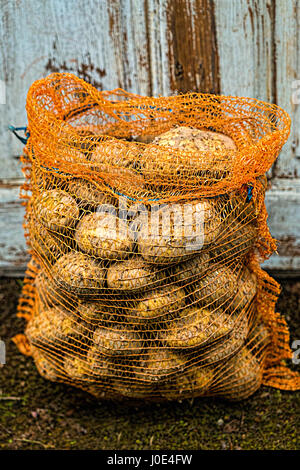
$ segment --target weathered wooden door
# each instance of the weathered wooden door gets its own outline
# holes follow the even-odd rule
[[[55,71],[70,71],[101,89],[120,87],[141,94],[161,95],[190,91],[197,91],[247,96],[277,103],[291,113],[293,124],[291,136],[270,174],[272,185],[267,197],[270,224],[273,235],[280,240],[279,256],[274,255],[266,264],[269,268],[294,272],[300,269],[300,148],[299,133],[300,111],[300,48],[298,31],[300,14],[299,2],[295,0],[0,0],[0,172],[0,274],[18,274],[24,270],[26,258],[22,227],[23,210],[18,199],[18,189],[22,176],[19,163],[19,156],[22,146],[8,130],[8,125],[26,125],[25,103],[27,90],[33,81]]]

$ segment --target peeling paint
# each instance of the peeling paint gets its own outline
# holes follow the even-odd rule
[[[94,78],[95,73],[100,79],[106,76],[106,70],[96,66],[91,62],[91,58],[89,52],[82,55],[87,61],[81,61],[77,58],[65,60],[60,64],[53,54],[51,57],[49,57],[45,65],[45,71],[49,73],[60,72],[70,72],[76,74],[77,76],[90,83],[97,88],[101,90],[103,89],[103,85],[101,81]]]
[[[170,79],[170,87],[173,92],[182,92],[197,91],[213,93],[219,93],[220,89],[219,78],[218,55],[214,17],[214,10],[213,3],[208,0],[200,0],[196,1],[180,0],[174,2],[172,0],[168,1],[167,16],[168,54],[169,59]]]

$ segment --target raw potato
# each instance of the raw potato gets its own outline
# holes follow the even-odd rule
[[[77,227],[74,238],[77,242],[80,249],[84,252],[88,254],[102,259],[119,260],[125,259],[133,249],[134,242],[130,229],[125,221],[117,217],[113,214],[107,213],[91,213],[84,216],[80,221]]]
[[[64,183],[63,179],[59,178],[59,175],[55,172],[48,171],[43,169],[38,166],[33,164],[31,177],[32,185],[36,185],[39,189],[40,194],[41,193],[46,190],[57,189],[58,187],[62,187]]]
[[[89,181],[82,178],[74,178],[68,181],[67,191],[71,194],[70,195],[76,199],[79,207],[93,210],[100,206],[116,206],[116,199],[106,192],[104,187],[102,191]]]
[[[87,353],[87,360],[92,374],[94,375],[93,380],[103,380],[114,379],[124,375],[126,371],[124,364],[120,361],[118,355],[118,362],[114,361],[113,356],[103,355],[97,344],[93,344],[90,348]]]
[[[228,266],[216,265],[211,265],[211,269],[206,276],[189,287],[192,293],[192,298],[197,301],[201,305],[209,307],[222,306],[229,303],[231,311],[237,311],[246,307],[253,299],[256,293],[256,276],[246,268],[240,269],[240,265]]]
[[[85,129],[81,128],[82,129],[76,129],[77,133],[80,138],[80,141],[76,140],[75,142],[73,139],[70,143],[76,147],[81,151],[88,157],[88,156],[93,150],[99,139],[99,136],[98,136],[93,132],[89,129]]]
[[[60,190],[48,190],[50,191],[45,191],[40,194],[34,199],[33,208],[35,218],[48,229],[57,232],[65,232],[66,230],[74,228],[79,218],[79,209],[76,202],[67,192]]]
[[[140,148],[138,144],[130,143],[123,141],[119,141],[113,139],[99,142],[94,151],[91,160],[93,162],[102,164],[107,165],[107,168],[110,168],[110,165],[114,167],[119,170],[121,168],[127,168],[136,169],[138,165],[140,153]]]
[[[219,260],[227,261],[229,259],[236,259],[245,256],[254,246],[258,237],[257,227],[253,224],[244,224],[231,219],[224,226],[224,231],[217,240],[210,253],[212,260],[216,262]]]
[[[83,343],[83,339],[87,337],[88,331],[76,316],[69,313],[61,308],[55,307],[42,312],[38,315],[33,317],[28,323],[26,329],[26,334],[29,340],[34,346],[38,343],[47,344],[61,342],[66,343],[74,338],[79,338]]]
[[[262,378],[262,371],[259,362],[256,357],[252,355],[250,351],[244,348],[226,363],[226,367],[222,368],[220,381],[217,385],[218,389],[218,395],[231,401],[236,401],[246,399],[256,391],[260,387]]]
[[[222,305],[228,301],[234,298],[238,289],[238,265],[234,269],[231,267],[216,264],[212,264],[210,270],[205,277],[202,278],[189,287],[192,294],[192,297],[202,305],[208,307],[212,304]]]
[[[185,360],[175,353],[169,350],[165,349],[157,349],[153,351],[149,351],[146,357],[141,360],[141,369],[135,373],[142,382],[160,382],[166,380],[183,371],[185,367]]]
[[[92,258],[81,253],[76,252],[72,252],[59,258],[52,269],[53,278],[56,284],[61,288],[72,294],[82,296],[99,294],[105,286],[106,270],[103,266]]]
[[[89,379],[92,374],[91,370],[89,368],[89,364],[87,360],[81,356],[77,356],[75,355],[71,357],[67,357],[64,362],[64,370],[65,372],[72,381],[79,381]]]
[[[114,390],[122,395],[122,397],[130,398],[139,400],[140,399],[148,399],[152,397],[153,397],[153,385],[151,384],[145,384],[141,385],[133,382],[134,383],[125,383],[120,380],[119,382],[115,381],[113,382],[113,386]]]
[[[108,328],[100,327],[95,330],[93,337],[94,344],[98,347],[99,351],[106,355],[112,356],[117,355],[138,355],[143,351],[144,347],[144,341],[141,335],[137,331],[127,330],[122,326],[115,325],[113,328]]]
[[[102,324],[107,326],[111,323],[116,322],[122,323],[124,321],[122,317],[125,312],[119,306],[111,304],[110,302],[102,300],[104,301],[87,302],[85,301],[79,301],[77,309],[78,313],[85,322],[90,323]]]
[[[149,144],[149,143],[153,142],[153,141],[157,135],[155,134],[143,134],[135,137],[134,139],[136,142],[140,142],[145,144]]]
[[[202,252],[198,255],[196,255],[192,258],[171,268],[171,273],[174,277],[175,281],[181,283],[188,284],[201,278],[210,266],[209,259],[210,261],[210,256],[208,252]]]
[[[31,214],[28,219],[28,225],[30,236],[30,243],[32,248],[37,255],[39,259],[43,261],[48,265],[53,264],[62,254],[66,253],[69,249],[68,243],[68,239],[66,236],[63,238],[56,234],[47,230],[39,221],[35,219],[33,215]]]
[[[198,253],[204,248],[213,243],[217,238],[219,234],[221,223],[221,218],[215,203],[212,199],[202,199],[183,204],[177,203],[161,207],[142,216],[140,222],[140,227],[137,234],[138,248],[140,253],[146,261],[150,263],[167,264],[183,261],[191,257],[193,254]]]
[[[234,321],[232,317],[222,312],[209,311],[208,309],[201,309],[193,307],[190,307],[181,312],[181,319],[172,320],[168,330],[162,331],[159,335],[163,342],[169,347],[183,349],[200,347],[230,334],[234,327]]]
[[[228,359],[239,351],[245,343],[246,339],[249,329],[247,318],[245,316],[238,320],[237,324],[235,324],[231,334],[222,341],[212,345],[208,348],[202,351],[199,351],[199,361],[203,361],[208,364],[213,364]]]
[[[75,312],[78,300],[74,295],[60,290],[53,280],[42,270],[35,278],[35,283],[37,298],[41,311],[46,310],[52,307],[58,306],[60,308],[65,308],[69,312]]]
[[[181,183],[186,186],[189,176],[199,177],[208,184],[225,176],[231,168],[237,149],[236,145],[232,139],[226,135],[214,132],[181,126],[172,129],[158,136],[153,140],[152,144],[157,144],[157,148],[149,147],[143,154],[141,160],[142,170],[146,178],[153,185],[161,186],[164,185],[177,185]],[[164,151],[158,147],[165,147]]]
[[[256,323],[250,331],[248,338],[248,342],[250,350],[254,349],[259,351],[265,348],[270,344],[271,340],[270,332],[269,331],[262,321],[258,321],[260,322],[256,322]]]
[[[238,289],[234,298],[231,302],[230,307],[235,311],[239,311],[248,308],[250,304],[253,300],[256,294],[257,286],[257,280],[255,274],[251,272],[246,266],[240,274],[238,280]]]
[[[46,166],[49,163],[44,161],[49,159],[49,154],[51,154],[51,161],[54,173],[58,173],[57,174],[60,179],[63,176],[67,177],[73,170],[73,165],[79,165],[77,164],[88,163],[84,153],[77,149],[65,144],[57,141],[59,140],[54,139],[50,141],[45,146],[45,142],[41,139],[35,141],[34,148],[33,150],[37,161],[41,164],[45,163]],[[72,141],[72,145],[74,145],[74,141]],[[68,137],[66,134],[64,137]]]
[[[48,359],[45,353],[36,348],[32,347],[32,355],[39,373],[43,377],[48,380],[55,382],[57,382],[61,381],[61,379],[59,371],[57,367],[56,368],[52,359],[52,362]]]
[[[179,375],[171,381],[163,384],[161,391],[161,395],[166,398],[170,400],[178,400],[186,398],[190,398],[200,396],[204,394],[208,391],[209,387],[213,380],[214,375],[213,370],[207,367],[194,367]]]
[[[184,307],[186,294],[183,289],[175,285],[169,285],[146,293],[137,303],[136,307],[129,312],[129,313],[133,315],[133,320],[140,321],[145,321],[149,322],[158,320],[163,315],[176,315],[179,310]]]
[[[106,141],[98,144],[91,156],[91,161],[93,164],[93,169],[99,174],[103,180],[109,187],[113,187],[117,193],[128,195],[135,195],[142,194],[145,188],[145,183],[144,178],[138,171],[137,173],[140,151],[139,146],[132,143],[116,141]]]
[[[233,140],[229,137],[220,133],[207,130],[201,130],[190,127],[181,126],[172,129],[158,136],[154,139],[154,143],[161,145],[184,150],[190,152],[206,152],[209,154],[221,154],[229,150],[236,151],[237,148]]]
[[[125,292],[133,292],[142,291],[148,288],[153,288],[158,286],[164,276],[164,272],[160,268],[156,268],[148,264],[140,257],[135,257],[130,259],[113,264],[108,268],[107,275],[107,284],[110,289],[114,289]]]

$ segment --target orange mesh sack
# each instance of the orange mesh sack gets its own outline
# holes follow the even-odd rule
[[[85,390],[100,398],[142,400],[176,400],[197,396],[218,396],[233,400],[246,398],[257,390],[262,383],[288,389],[299,388],[299,377],[287,369],[284,361],[291,357],[288,330],[284,321],[274,310],[279,290],[278,284],[259,268],[259,263],[274,251],[275,243],[268,231],[265,205],[266,173],[276,158],[289,133],[290,119],[282,109],[253,99],[196,94],[154,98],[134,95],[121,90],[101,92],[71,74],[55,74],[34,83],[28,93],[27,104],[29,139],[24,151],[23,164],[26,180],[21,193],[26,205],[25,231],[32,259],[28,267],[18,311],[27,321],[25,335],[14,338],[24,354],[32,355],[39,371],[45,378],[70,384]]]

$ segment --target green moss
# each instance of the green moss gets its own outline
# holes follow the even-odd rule
[[[17,281],[3,279],[0,285],[0,293],[2,297],[0,319],[0,338],[5,339],[7,346],[7,363],[1,371],[0,386],[3,396],[21,397],[22,400],[0,401],[0,449],[150,449],[154,450],[167,449],[171,450],[212,449],[300,449],[299,433],[300,417],[295,411],[300,409],[300,392],[283,392],[269,388],[263,387],[251,398],[242,403],[227,403],[212,399],[201,399],[179,403],[154,404],[136,408],[125,405],[106,402],[99,402],[82,391],[66,386],[49,382],[40,377],[31,359],[21,355],[9,338],[22,331],[25,323],[15,316],[17,297],[20,291],[20,285]],[[283,283],[284,291],[279,301],[277,310],[287,314],[291,327],[291,339],[300,338],[300,318],[299,291],[295,282],[287,281]]]

